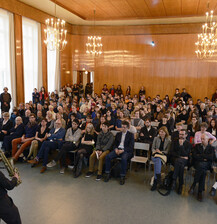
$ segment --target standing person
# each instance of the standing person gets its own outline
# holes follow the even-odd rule
[[[47,100],[48,96],[48,94],[43,86],[42,88],[41,86],[41,91],[39,92],[40,98],[39,96],[40,103],[43,107],[45,100]]]
[[[16,186],[19,179],[19,177],[17,173],[15,173],[12,179],[12,180],[7,179],[1,171],[0,172],[0,219],[2,219],[5,223],[12,224],[12,223],[21,224],[20,214],[19,213],[18,209],[15,205],[10,197],[8,196],[7,191],[7,190],[11,190]]]
[[[39,103],[40,94],[39,93],[37,90],[37,88],[35,88],[33,89],[32,98],[33,104],[35,104]]]
[[[5,92],[1,93],[0,98],[1,106],[1,110],[2,114],[4,112],[9,112],[10,108],[11,96],[8,92],[8,88],[6,87],[4,87],[3,91]]]

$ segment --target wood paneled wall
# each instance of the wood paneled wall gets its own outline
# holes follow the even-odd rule
[[[89,56],[85,53],[85,44],[88,36],[70,35],[70,46],[67,51],[63,52],[61,56],[62,66],[62,85],[71,81],[64,72],[63,67],[65,64],[72,75],[72,70],[82,70],[83,67],[90,71],[95,71],[94,82],[95,92],[100,93],[104,83],[108,83],[109,88],[113,83],[116,87],[119,83],[125,92],[128,85],[131,86],[132,94],[136,94],[142,85],[144,85],[148,96],[154,97],[157,93],[163,97],[167,94],[172,97],[177,87],[181,89],[185,87],[195,100],[198,98],[202,99],[206,96],[210,97],[217,87],[217,61],[213,58],[209,60],[198,60],[194,52],[195,50],[195,43],[197,36],[194,34],[171,34],[167,35],[127,35],[103,36],[102,40],[103,48],[103,54],[96,58]],[[151,41],[155,41],[155,48],[150,45]]]
[[[93,26],[74,26],[67,23],[68,37],[68,43],[66,49],[60,54],[61,74],[61,85],[73,82],[73,71],[85,69],[89,71],[95,71],[94,84],[95,92],[100,93],[103,84],[106,83],[110,86],[121,84],[124,92],[129,84],[132,89],[132,94],[138,93],[140,87],[144,84],[147,94],[153,97],[157,94],[163,96],[168,93],[171,98],[176,87],[181,88],[185,87],[193,97],[195,99],[199,98],[210,97],[217,87],[217,61],[215,57],[209,60],[198,60],[195,55],[195,48],[196,34],[201,31],[201,24],[178,24],[156,25],[132,26],[96,26],[96,34],[102,35],[103,53],[100,57],[94,57],[86,54],[85,46],[88,34],[93,34]],[[0,7],[14,13],[15,23],[16,56],[17,102],[23,102],[24,98],[23,64],[22,53],[22,15],[42,23],[42,32],[45,19],[50,15],[16,0],[0,0]],[[42,47],[43,67],[43,85],[47,87],[47,75],[46,48],[44,43]],[[156,47],[150,46],[151,41],[155,41]]]

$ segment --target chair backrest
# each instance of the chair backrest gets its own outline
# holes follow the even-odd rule
[[[116,134],[120,131],[112,130],[111,129],[111,133],[115,136],[116,136]]]
[[[151,122],[151,126],[154,127],[158,127],[159,123],[160,122]]]
[[[138,149],[146,151],[149,151],[150,145],[151,144],[147,143],[135,142],[134,147],[134,149]]]

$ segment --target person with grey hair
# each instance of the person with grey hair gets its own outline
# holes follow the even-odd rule
[[[198,189],[198,191],[197,200],[201,202],[203,199],[202,193],[205,189],[205,184],[206,174],[207,170],[210,170],[211,168],[214,156],[214,147],[209,144],[209,136],[205,135],[207,134],[202,134],[201,137],[201,143],[196,145],[195,149],[194,149],[192,154],[195,171],[194,181],[189,190],[189,194],[193,194],[195,187],[197,183],[199,184]]]
[[[17,118],[16,116],[15,122],[15,126],[9,130],[9,135],[5,136],[3,142],[3,147],[8,157],[11,154],[12,144],[11,144],[13,139],[15,139],[21,137],[23,135],[25,126],[24,125],[21,117],[19,115]]]

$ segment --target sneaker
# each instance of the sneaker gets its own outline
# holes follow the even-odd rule
[[[90,177],[93,175],[93,174],[94,173],[89,171],[86,175],[85,177],[89,178]]]
[[[68,168],[72,170],[74,169],[74,165],[68,165]]]
[[[100,181],[102,177],[102,175],[97,175],[96,180],[96,181]]]
[[[64,174],[65,172],[65,168],[61,168],[60,173],[60,174]]]
[[[212,187],[210,193],[209,192],[210,196],[214,197],[216,194],[216,189]]]
[[[56,163],[53,159],[51,162],[47,164],[48,169],[49,168],[53,168],[52,167],[56,166]]]

